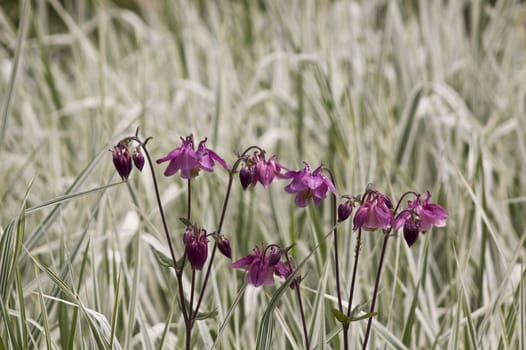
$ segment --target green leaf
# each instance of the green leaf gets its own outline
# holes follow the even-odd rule
[[[347,324],[351,322],[352,321],[351,318],[347,316],[336,308],[333,308],[332,311],[333,314],[338,321],[344,324]]]

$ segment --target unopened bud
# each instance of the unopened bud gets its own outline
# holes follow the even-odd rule
[[[123,144],[117,144],[112,151],[113,162],[116,169],[123,181],[127,179],[132,169],[132,161],[127,146]]]
[[[216,239],[216,243],[219,250],[224,256],[230,259],[232,258],[232,253],[230,243],[228,239],[225,236],[221,235]]]
[[[342,203],[338,206],[338,222],[340,222],[344,221],[351,215],[353,208],[352,202],[348,200]]]
[[[145,163],[145,159],[141,151],[140,150],[136,150],[133,154],[133,157],[132,155],[133,162],[139,171],[142,171],[143,168]]]

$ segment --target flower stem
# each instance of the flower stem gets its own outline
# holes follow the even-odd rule
[[[178,271],[177,266],[177,261],[166,219],[162,203],[160,198],[160,194],[156,175],[152,160],[147,148],[146,145],[149,140],[151,140],[151,136],[142,141],[136,136],[133,137],[129,137],[128,139],[133,140],[139,143],[145,154],[149,165],[152,176],[153,185],[157,203],[159,210],[163,227],[170,252],[172,260],[173,266],[177,280],[179,295],[181,303],[181,307],[185,324],[189,324],[189,319],[184,300],[184,295],[182,287],[182,276],[181,271]]]
[[[333,221],[333,235],[335,270],[336,284],[336,288],[338,303],[338,308],[341,313],[343,313],[343,306],[341,292],[340,272],[339,265],[338,245],[337,224],[337,196],[333,192],[332,197],[332,204],[331,208]],[[347,350],[348,348],[348,332],[349,324],[346,322],[342,322],[343,335],[344,339],[344,349]],[[324,166],[323,168],[329,175],[333,184],[335,183],[334,179],[334,175],[330,169]]]
[[[190,222],[191,218],[191,179],[188,179],[187,182],[187,194],[188,192],[187,199],[187,221]]]
[[[390,234],[390,230],[384,232],[384,241],[382,250],[378,267],[375,284],[370,310],[369,312],[370,314],[374,312],[379,285],[383,264],[387,245]],[[365,350],[367,347],[369,337],[372,324],[373,316],[369,317],[365,336],[362,349]]]
[[[347,313],[347,317],[350,317],[351,315],[352,304],[354,292],[355,283],[356,279],[358,262],[359,258],[361,243],[361,238],[362,230],[363,229],[359,228],[358,233],[356,246],[355,251],[355,259],[353,269],[353,273],[350,287],[348,307]]]
[[[240,163],[248,152],[253,149],[258,149],[259,151],[263,151],[262,149],[256,146],[251,146],[246,149],[237,159],[229,173],[229,180],[224,200],[221,214],[216,234],[220,235],[224,221],[231,191],[234,175]],[[214,240],[214,244],[203,282],[203,283],[196,306],[194,314],[197,314],[204,296],[205,291],[211,270],[212,264],[214,260],[217,247],[217,242],[218,241]]]
[[[291,283],[294,283],[294,287],[298,301],[298,305],[300,310],[300,314],[302,322],[303,333],[305,342],[305,349],[309,350],[310,348],[310,343],[307,329],[305,315],[302,300],[300,286],[300,280],[298,279],[295,281]],[[285,257],[291,273],[293,272],[293,266],[290,261],[288,254],[289,253],[285,253]]]

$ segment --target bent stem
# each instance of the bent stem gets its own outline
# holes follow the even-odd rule
[[[224,200],[221,214],[216,234],[220,235],[224,221],[231,191],[234,175],[240,163],[245,157],[248,152],[253,149],[256,149],[263,153],[263,150],[257,146],[250,146],[240,155],[235,163],[229,173],[229,180]],[[196,306],[193,314],[197,315],[199,309],[204,296],[205,290],[206,289],[215,255],[217,248],[217,242],[215,239],[212,251],[203,282],[203,283]],[[193,325],[194,320],[191,320]]]
[[[384,232],[384,241],[382,250],[378,267],[373,295],[370,309],[369,314],[371,314],[374,312],[379,285],[383,264],[387,245],[390,234],[389,235],[390,230]],[[369,317],[365,336],[362,349],[366,350],[368,341],[372,324],[373,316]]]

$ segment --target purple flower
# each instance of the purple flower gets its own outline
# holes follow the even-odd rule
[[[247,272],[245,279],[246,282],[252,284],[256,287],[264,285],[274,285],[274,274],[286,278],[290,275],[291,271],[284,263],[280,261],[280,254],[276,251],[274,247],[270,248],[270,254],[266,256],[266,250],[264,245],[254,248],[253,253],[242,258],[231,264],[231,268],[245,268]]]
[[[412,246],[417,239],[419,232],[423,234],[428,231],[434,226],[439,227],[444,227],[446,224],[446,220],[448,217],[448,212],[438,204],[430,203],[430,199],[431,195],[428,191],[422,203],[420,194],[417,195],[414,201],[409,201],[406,209],[400,213],[394,221],[393,229],[398,229],[403,226],[404,238],[408,246]]]
[[[202,269],[207,258],[208,248],[208,243],[207,239],[206,230],[202,229],[198,231],[194,234],[193,229],[187,229],[183,236],[183,242],[184,242],[188,259],[193,269],[198,270]]]
[[[325,175],[321,174],[322,166],[319,167],[311,173],[309,166],[306,162],[304,169],[299,171],[289,171],[282,176],[283,178],[292,179],[292,182],[284,188],[286,192],[293,194],[296,193],[295,202],[297,206],[302,208],[307,206],[309,200],[312,198],[317,207],[323,198],[325,200],[327,191],[330,191],[336,195],[336,190],[333,184]]]
[[[351,214],[353,209],[353,205],[352,200],[346,200],[345,202],[341,203],[338,207],[338,222],[341,222],[346,220]]]
[[[353,230],[357,230],[359,228],[372,231],[378,229],[389,229],[393,220],[392,206],[391,201],[387,196],[375,190],[369,192],[363,204],[358,209],[354,217],[353,224]]]
[[[113,162],[116,169],[123,181],[128,178],[133,166],[131,156],[129,152],[128,147],[122,143],[117,144],[112,151]]]
[[[219,250],[224,256],[230,259],[232,258],[231,251],[232,253],[231,248],[229,240],[223,235],[221,235],[216,237],[216,243]]]
[[[145,159],[141,151],[137,149],[133,154],[132,156],[133,162],[139,171],[142,171],[143,168],[145,163]]]
[[[181,138],[182,142],[181,146],[173,150],[165,157],[158,159],[157,162],[159,164],[166,161],[170,162],[164,173],[165,176],[169,176],[174,175],[177,171],[181,170],[181,177],[187,179],[195,177],[198,175],[200,170],[208,171],[209,172],[213,171],[214,161],[218,162],[222,166],[229,171],[229,167],[223,159],[213,151],[207,148],[205,144],[207,139],[206,138],[199,143],[197,150],[194,150],[194,145],[193,136],[191,135],[185,139]]]
[[[266,188],[271,184],[274,179],[281,176],[281,170],[286,168],[276,161],[275,156],[272,156],[270,159],[266,160],[264,151],[255,152],[253,156],[245,160],[245,165],[240,171],[240,179],[243,189],[245,189],[250,185],[254,186],[258,181]]]

